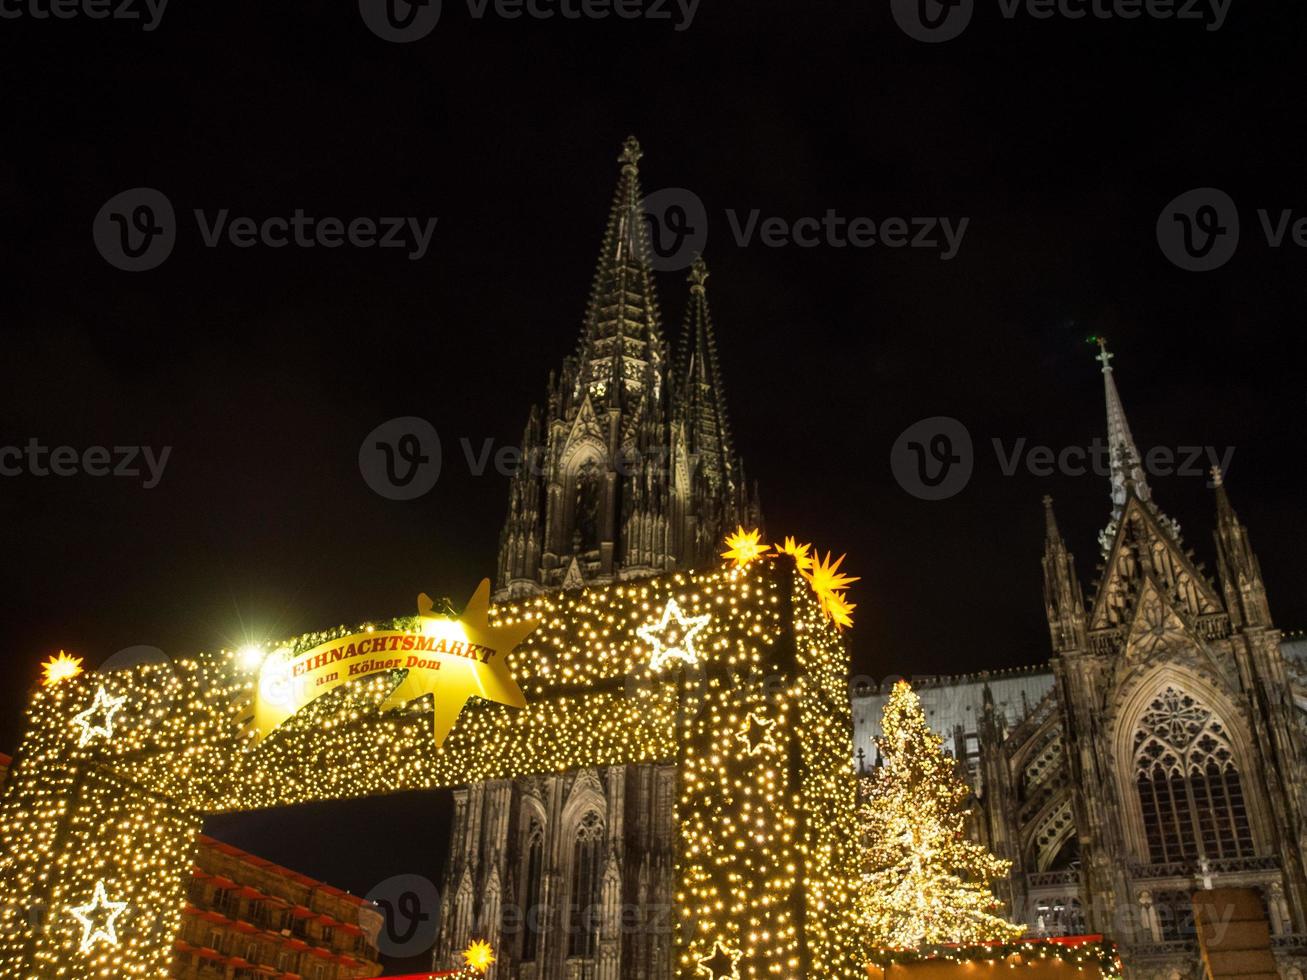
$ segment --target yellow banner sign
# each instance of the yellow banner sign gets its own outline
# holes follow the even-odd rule
[[[255,703],[254,727],[260,740],[315,699],[347,683],[390,671],[406,671],[402,681],[381,706],[384,711],[428,694],[433,694],[435,743],[441,745],[469,697],[475,696],[514,707],[523,707],[526,701],[508,670],[507,655],[537,625],[528,621],[493,627],[488,622],[490,580],[483,580],[461,617],[431,615],[432,604],[425,594],[418,598],[422,618],[420,630],[375,630],[345,636],[297,653],[285,648],[267,657],[260,670]]]

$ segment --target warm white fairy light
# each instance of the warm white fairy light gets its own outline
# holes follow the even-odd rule
[[[97,736],[113,738],[113,717],[127,699],[123,697],[114,698],[108,695],[104,686],[100,686],[91,707],[73,717],[73,723],[80,728],[78,744],[84,746]],[[103,720],[93,723],[91,719],[99,715]]]
[[[534,623],[536,629],[506,659],[528,703],[521,709],[471,700],[441,748],[433,747],[430,699],[382,712],[401,676],[382,673],[339,688],[309,704],[261,742],[243,726],[251,716],[256,680],[231,651],[133,668],[103,678],[77,677],[35,691],[0,816],[7,865],[0,868],[0,906],[18,911],[0,932],[0,979],[119,980],[167,975],[195,842],[206,813],[271,807],[608,765],[673,761],[681,772],[677,825],[678,972],[688,978],[720,948],[739,952],[738,976],[752,980],[864,977],[865,966],[850,915],[854,810],[846,650],[809,588],[783,558],[738,569],[684,572],[491,607],[491,624]],[[664,619],[670,610],[694,630],[692,646],[701,668],[693,678],[655,671],[642,630]],[[83,957],[71,910],[82,907],[98,881],[131,910],[116,922],[117,946],[101,942]],[[80,743],[74,719],[114,701],[113,736]],[[284,645],[296,653],[367,628],[367,624],[306,634]],[[417,616],[370,624],[377,629],[421,629]]]
[[[637,629],[638,636],[653,646],[653,652],[649,665],[651,670],[658,671],[670,660],[676,660],[692,666],[700,662],[696,646],[696,635],[706,627],[711,618],[710,614],[685,617],[675,599],[671,598],[667,602],[658,624],[648,624]]]
[[[111,946],[117,946],[119,942],[115,925],[117,917],[129,906],[127,902],[113,902],[108,899],[103,881],[97,881],[91,901],[84,905],[71,908],[70,913],[79,921],[83,930],[79,945],[79,952],[86,953],[92,950],[98,943],[106,943]]]

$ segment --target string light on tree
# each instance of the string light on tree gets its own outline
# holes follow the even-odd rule
[[[85,905],[74,907],[69,910],[82,926],[82,934],[79,947],[79,952],[88,953],[101,942],[114,946],[119,944],[115,923],[117,918],[127,907],[128,903],[109,901],[103,880],[96,883],[92,900]]]
[[[98,689],[92,705],[84,711],[76,715],[72,721],[81,728],[78,742],[79,746],[84,746],[97,736],[113,738],[113,717],[126,701],[126,696],[114,697],[108,695],[105,687],[101,685]],[[97,715],[102,715],[103,721],[92,724],[92,718]]]
[[[1011,863],[996,857],[965,834],[969,788],[957,771],[955,761],[943,753],[942,738],[928,727],[919,699],[906,681],[897,682],[883,710],[882,734],[877,741],[883,762],[874,772],[861,814],[865,836],[865,867],[859,905],[860,917],[874,945],[906,950],[939,943],[975,943],[1016,939],[1024,932],[1024,926],[1010,923],[995,912],[1000,907],[990,883],[1006,874]]]

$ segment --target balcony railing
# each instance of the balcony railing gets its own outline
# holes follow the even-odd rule
[[[1169,941],[1137,944],[1128,947],[1128,955],[1141,958],[1150,957],[1173,956],[1196,953],[1196,944],[1194,940],[1187,939]]]
[[[1027,888],[1061,887],[1070,886],[1078,888],[1080,881],[1080,873],[1072,868],[1065,870],[1026,873]]]
[[[1212,875],[1264,871],[1277,871],[1280,867],[1279,857],[1267,855],[1238,858],[1208,859],[1205,869],[1195,860],[1152,864],[1135,863],[1131,865],[1131,873],[1136,878],[1200,877],[1205,873]]]

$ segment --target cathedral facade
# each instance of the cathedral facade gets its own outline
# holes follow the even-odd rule
[[[497,599],[643,577],[713,563],[727,530],[759,522],[756,494],[750,491],[732,440],[707,297],[707,269],[700,258],[691,267],[682,327],[675,349],[664,338],[639,179],[640,146],[629,138],[619,156],[620,173],[576,350],[549,379],[545,402],[531,409],[523,436],[524,464],[512,481],[497,570]],[[676,766],[645,763],[478,784],[457,791],[435,959],[437,969],[454,964],[470,937],[487,938],[497,950],[491,980],[668,980],[672,977]]]
[[[918,683],[929,719],[969,775],[975,794],[973,833],[1013,865],[1001,897],[1034,934],[1102,933],[1120,943],[1129,975],[1159,980],[1202,977],[1189,908],[1195,888],[1253,887],[1261,894],[1284,975],[1299,980],[1307,957],[1307,713],[1307,643],[1286,643],[1275,627],[1250,537],[1215,473],[1216,576],[1206,574],[1151,494],[1105,349],[1102,355],[1112,476],[1110,521],[1100,537],[1104,571],[1089,594],[1082,590],[1074,560],[1046,498],[1043,569],[1052,658],[1033,668]],[[499,599],[612,582],[712,563],[727,530],[760,523],[759,506],[732,443],[702,261],[692,267],[676,350],[665,341],[641,199],[638,143],[628,139],[575,354],[549,377],[545,401],[531,410],[522,439],[526,463],[512,480],[497,572]],[[478,784],[457,790],[434,967],[448,968],[471,938],[488,938],[499,956],[490,980],[672,980],[676,769],[668,764],[618,766]],[[856,765],[873,766],[883,693],[853,692]]]
[[[917,681],[928,719],[967,774],[974,791],[972,833],[1013,864],[1004,897],[1013,918],[1027,922],[1031,935],[1102,933],[1119,943],[1128,976],[1160,980],[1205,977],[1195,938],[1191,896],[1198,888],[1252,888],[1261,896],[1282,976],[1301,979],[1307,960],[1307,752],[1307,641],[1285,639],[1274,625],[1257,556],[1217,471],[1212,472],[1216,576],[1207,575],[1151,493],[1105,350],[1101,353],[1112,477],[1110,520],[1099,536],[1103,570],[1086,594],[1049,499],[1045,497],[1044,594],[1052,657],[1040,667]],[[883,692],[854,693],[857,764],[864,772],[874,764]]]

